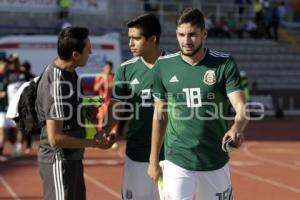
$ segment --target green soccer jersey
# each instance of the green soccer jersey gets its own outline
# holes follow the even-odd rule
[[[230,55],[208,49],[207,48],[204,58],[198,63],[194,65],[189,64],[183,60],[180,53],[177,53],[166,56],[160,57],[156,64],[155,69],[156,73],[153,90],[154,96],[160,99],[168,101],[168,122],[165,139],[165,159],[170,161],[188,170],[201,171],[214,170],[220,168],[229,161],[228,154],[221,150],[221,145],[223,136],[228,129],[227,121],[223,118],[227,115],[229,101],[226,94],[236,91],[241,90],[241,82],[238,69],[234,60]]]
[[[154,112],[152,90],[154,82],[155,68],[148,68],[141,57],[136,57],[121,64],[121,67],[117,71],[115,75],[113,87],[113,94],[111,98],[126,102],[129,116],[126,116],[129,121],[129,128],[126,137],[127,141],[126,154],[132,160],[140,162],[149,162],[150,151],[151,147],[152,120]],[[163,151],[160,155],[162,160]]]

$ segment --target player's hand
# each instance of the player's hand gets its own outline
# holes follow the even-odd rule
[[[230,138],[232,139],[232,143],[231,146],[235,148],[239,148],[242,144],[244,141],[244,137],[243,133],[239,132],[236,130],[232,128],[226,132],[223,138],[223,143]]]
[[[103,149],[107,149],[111,148],[112,144],[113,145],[115,141],[115,137],[112,133],[112,135],[108,135],[99,133],[97,133],[94,138],[97,144],[97,147]]]
[[[160,176],[161,178],[162,176],[162,171],[161,167],[160,167],[158,162],[149,162],[148,171],[147,170],[148,175],[152,180],[156,185]]]

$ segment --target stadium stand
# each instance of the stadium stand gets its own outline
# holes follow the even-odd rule
[[[261,94],[265,93],[270,94],[276,99],[283,99],[283,103],[288,109],[295,106],[300,108],[300,96],[298,95],[300,86],[300,70],[298,65],[300,58],[299,50],[289,43],[283,40],[279,36],[279,42],[266,39],[255,40],[248,37],[239,40],[235,34],[231,34],[234,36],[230,39],[208,38],[207,45],[212,48],[219,49],[234,55],[241,70],[245,71],[249,79],[251,94]],[[121,33],[121,42],[122,56],[123,60],[131,57],[130,53],[127,46],[127,37],[125,27],[126,20],[145,12],[144,1],[140,0],[127,0],[125,5],[121,0],[100,1],[106,3],[96,8],[87,6],[85,11],[81,3],[85,1],[76,1],[76,5],[72,5],[70,9],[68,21],[73,25],[83,25],[89,27],[92,34],[99,35],[113,30]],[[233,19],[243,21],[254,16],[253,6],[247,1],[242,5],[244,9],[241,16],[239,9],[239,4],[234,0],[213,0],[209,1],[181,0],[172,1],[170,0],[149,1],[154,2],[159,6],[155,5],[153,10],[158,16],[163,25],[163,33],[161,41],[163,48],[171,52],[177,51],[178,49],[174,32],[175,28],[175,17],[178,11],[183,8],[191,5],[201,8],[207,16],[213,16],[218,20],[231,15]],[[28,15],[28,9],[14,8],[16,10],[4,10],[0,7],[0,35],[9,34],[54,34],[59,30],[63,21],[57,18],[58,8],[52,5],[51,9],[33,9]],[[287,7],[287,13],[286,20],[292,20],[292,7],[290,1],[285,0]],[[296,38],[299,37],[299,29],[286,30]],[[278,101],[273,99],[275,107]]]

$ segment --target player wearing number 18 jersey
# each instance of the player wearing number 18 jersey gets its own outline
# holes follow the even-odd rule
[[[227,153],[221,150],[222,139],[232,138],[238,147],[243,143],[242,132],[246,124],[244,106],[245,102],[242,91],[239,72],[232,56],[204,47],[203,43],[207,35],[204,25],[203,13],[196,9],[186,9],[177,20],[177,38],[181,52],[159,58],[155,66],[156,74],[152,93],[156,96],[154,116],[166,115],[165,110],[166,105],[168,112],[167,118],[153,118],[153,125],[151,153],[148,173],[155,182],[160,175],[160,168],[157,160],[163,139],[165,143],[165,158],[163,172],[163,186],[165,199],[172,200],[192,200],[194,196],[198,200],[229,200],[233,199],[228,162],[229,158]],[[236,114],[233,126],[229,128],[226,119],[229,100],[235,108]]]

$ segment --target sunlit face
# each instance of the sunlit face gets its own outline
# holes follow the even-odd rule
[[[206,29],[202,30],[198,27],[189,23],[185,23],[178,26],[177,27],[176,32],[177,38],[179,45],[182,54],[186,56],[193,56],[199,52],[203,48],[204,42],[207,36],[207,32]]]
[[[129,46],[130,50],[134,57],[135,56],[143,56],[147,53],[150,48],[152,48],[153,42],[152,37],[151,37],[147,39],[142,34],[142,33],[141,29],[133,27],[134,28],[129,28],[128,31]]]
[[[85,66],[88,60],[90,54],[92,53],[91,48],[91,44],[89,39],[87,38],[85,41],[85,46],[81,54],[78,54],[78,66]]]

